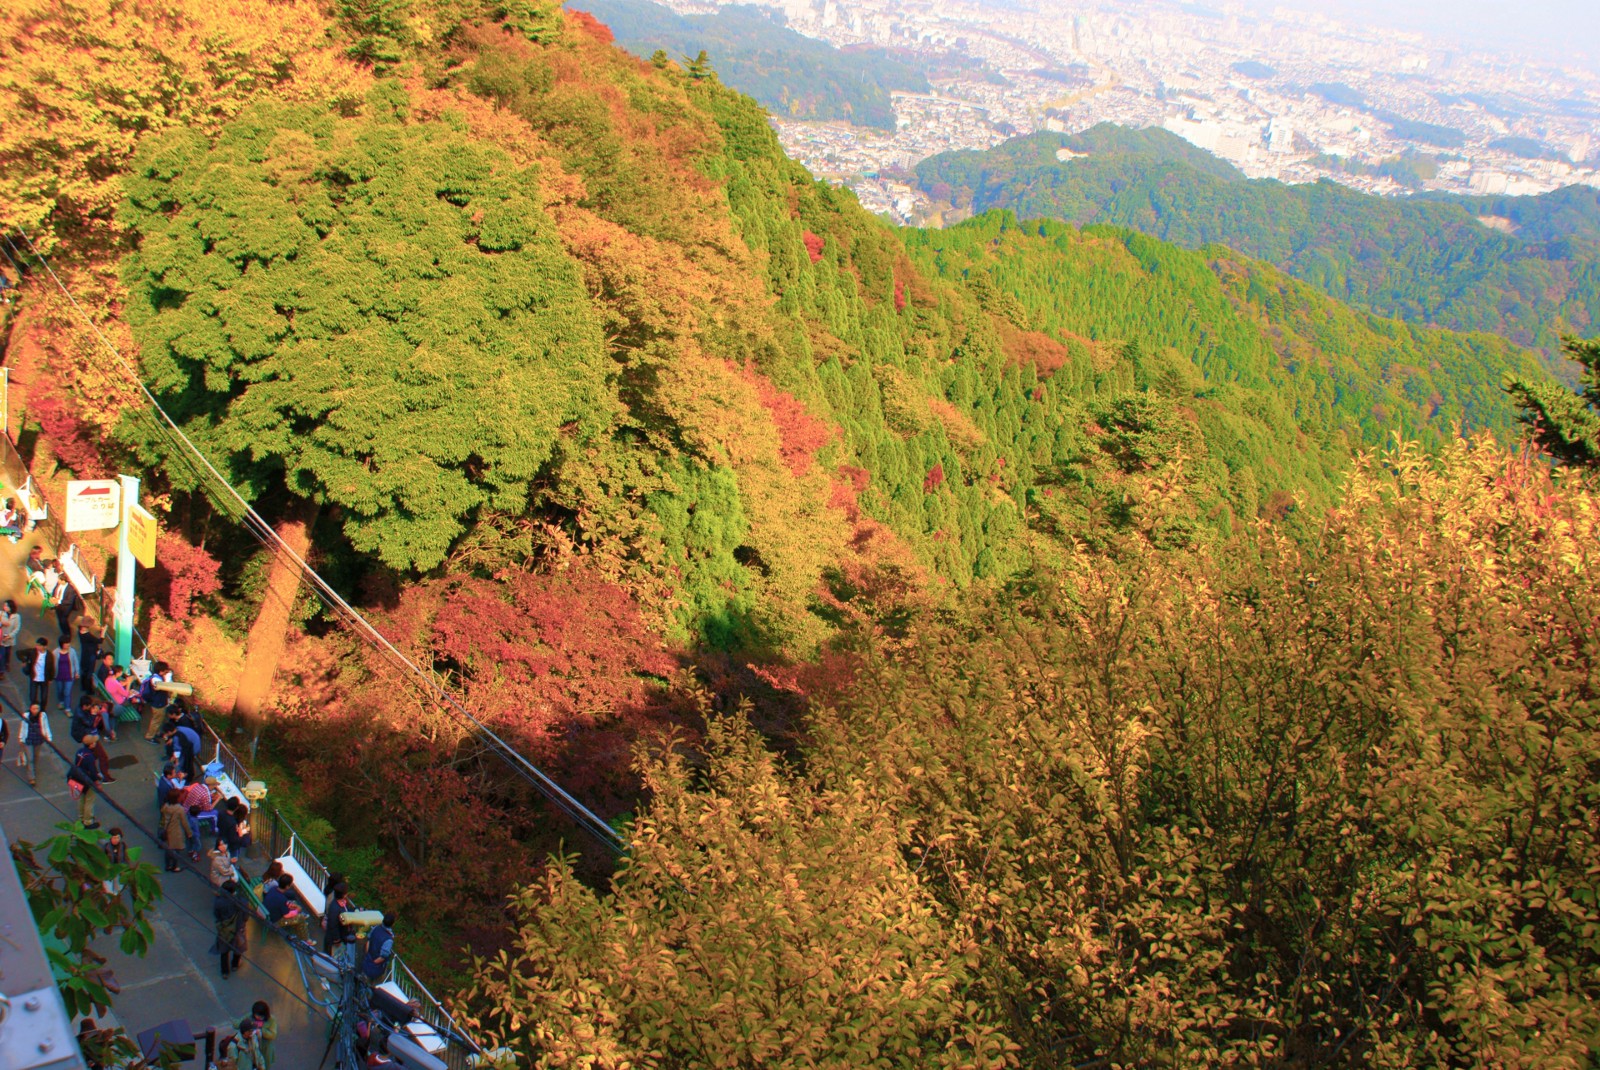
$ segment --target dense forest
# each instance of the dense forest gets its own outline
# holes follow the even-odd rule
[[[772,9],[746,5],[722,5],[709,14],[680,15],[652,0],[590,0],[582,6],[602,21],[616,36],[618,45],[645,58],[660,50],[686,62],[704,52],[723,83],[753,97],[776,116],[808,120],[839,120],[892,131],[896,122],[890,91],[930,92],[926,74],[916,62],[877,48],[841,49],[789,29]]]
[[[896,231],[783,155],[764,111],[697,58],[628,56],[595,17],[534,0],[273,1],[28,0],[0,11],[0,219],[29,232],[197,446],[414,660],[621,832],[620,861],[581,840],[462,728],[301,593],[276,626],[282,652],[260,742],[285,797],[363,896],[433,923],[407,934],[407,955],[481,1036],[534,1067],[1586,1066],[1600,1031],[1594,551],[1600,506],[1580,467],[1559,470],[1518,444],[1520,400],[1562,396],[1535,356],[1502,338],[1383,319],[1231,248],[990,212],[943,231]],[[25,288],[5,353],[45,477],[141,470],[162,513],[161,569],[141,623],[224,725],[269,611],[272,562],[132,399],[130,386],[48,288]]]
[[[1381,198],[1326,182],[1302,185],[1250,180],[1219,159],[1162,130],[1135,131],[1107,124],[1074,136],[1044,133],[1017,138],[986,152],[957,152],[931,158],[916,167],[920,184],[935,200],[977,212],[1003,207],[1022,217],[1120,225],[1193,249],[1215,243],[1268,262],[1345,302],[1415,324],[1436,324],[1457,330],[1491,332],[1544,352],[1554,370],[1569,375],[1557,358],[1563,333],[1595,334],[1600,322],[1600,190],[1575,186],[1538,197]],[[1055,154],[1063,147],[1088,155],[1061,162]],[[1394,162],[1402,170],[1416,163],[1404,157]]]

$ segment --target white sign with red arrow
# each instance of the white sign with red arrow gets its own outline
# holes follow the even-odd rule
[[[121,519],[120,484],[115,480],[68,481],[63,528],[68,532],[116,528]]]

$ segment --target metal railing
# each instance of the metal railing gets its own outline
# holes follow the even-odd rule
[[[393,957],[389,979],[409,1000],[420,1008],[419,1017],[446,1042],[445,1061],[454,1070],[466,1070],[484,1050],[464,1033],[447,1010],[396,953]],[[329,871],[277,809],[273,809],[269,847],[273,860],[288,852],[320,889],[326,887]],[[205,728],[213,747],[212,765],[219,762],[240,792],[253,779],[242,758],[207,724]],[[0,435],[0,480],[18,488],[33,475],[7,432]],[[58,513],[53,507],[36,527],[58,557],[71,539],[62,529]],[[94,606],[102,623],[105,619],[104,586],[100,586],[84,600]],[[148,657],[148,642],[135,627],[134,634]]]
[[[464,1033],[453,1017],[408,966],[397,953],[393,958],[388,980],[400,989],[406,999],[419,1007],[419,1018],[435,1031],[446,1043],[445,1060],[453,1070],[464,1070],[483,1049]],[[288,856],[294,860],[320,892],[328,887],[330,870],[275,807],[268,827],[267,846],[272,860]],[[206,731],[214,746],[214,762],[221,762],[240,790],[250,779],[248,771],[236,753],[207,724]]]

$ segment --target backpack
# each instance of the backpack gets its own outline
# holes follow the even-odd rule
[[[72,764],[68,769],[66,777],[69,784],[82,789],[93,785],[94,777],[84,772],[85,766],[98,762],[93,752],[86,747],[80,749],[75,756]]]

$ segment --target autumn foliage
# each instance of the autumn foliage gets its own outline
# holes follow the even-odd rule
[[[486,1033],[548,1066],[583,1057],[607,1066],[801,1065],[869,1044],[893,1065],[1154,1066],[1306,1065],[1583,1067],[1600,1024],[1600,913],[1591,878],[1600,861],[1592,778],[1600,746],[1589,698],[1599,656],[1593,575],[1600,511],[1590,490],[1482,440],[1431,460],[1411,446],[1363,462],[1338,506],[1307,542],[1267,527],[1227,555],[1160,552],[1131,540],[1113,558],[1086,555],[957,613],[920,615],[905,634],[875,639],[848,695],[815,715],[803,773],[789,771],[736,723],[714,728],[707,774],[695,778],[670,750],[643,763],[656,800],[634,829],[631,862],[602,899],[558,866],[517,899],[518,933],[510,959],[486,964],[470,995]]]
[[[180,534],[172,531],[161,531],[157,541],[157,564],[152,576],[152,586],[146,589],[162,606],[173,621],[180,624],[187,623],[195,611],[197,602],[217,594],[222,590],[221,563],[203,548],[192,544]]]

